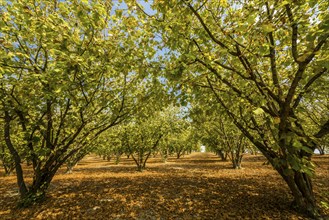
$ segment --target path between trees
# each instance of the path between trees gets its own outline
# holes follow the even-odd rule
[[[261,156],[252,156],[246,155],[243,164],[243,170],[232,170],[230,162],[222,162],[216,155],[209,153],[193,153],[180,159],[170,158],[166,164],[162,163],[160,158],[151,158],[144,172],[136,172],[134,163],[131,159],[123,158],[120,164],[116,165],[112,162],[108,162],[94,156],[89,156],[81,161],[71,174],[64,174],[65,168],[61,169],[50,187],[48,199],[43,204],[26,209],[15,209],[15,203],[18,198],[14,176],[4,177],[2,169],[0,175],[0,219],[308,219],[289,209],[291,197],[285,184],[271,166],[263,165],[265,159]],[[329,183],[329,156],[314,158],[318,166],[314,187],[319,201],[328,201]]]

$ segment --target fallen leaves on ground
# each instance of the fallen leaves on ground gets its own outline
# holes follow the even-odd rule
[[[123,158],[120,164],[116,165],[111,162],[104,161],[94,156],[89,156],[81,161],[72,174],[65,174],[63,169],[56,175],[49,189],[47,200],[39,205],[24,209],[16,209],[15,204],[18,198],[15,176],[0,177],[0,219],[153,219],[308,219],[289,208],[292,198],[286,185],[276,171],[268,165],[263,165],[266,159],[262,156],[256,156],[246,155],[243,162],[243,169],[237,170],[231,168],[230,162],[224,162],[214,155],[209,153],[193,153],[180,159],[170,158],[167,163],[162,163],[159,158],[151,158],[145,171],[138,173],[132,160]],[[329,203],[329,156],[317,156],[313,159],[317,165],[317,175],[314,181],[314,188],[318,202]],[[329,214],[329,210],[324,209],[325,214]]]

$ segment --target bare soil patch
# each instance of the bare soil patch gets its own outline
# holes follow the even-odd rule
[[[262,156],[245,155],[241,170],[235,170],[231,168],[231,163],[222,161],[215,155],[208,153],[193,153],[180,159],[170,158],[167,163],[162,163],[160,158],[151,158],[144,172],[137,172],[132,159],[123,158],[119,165],[106,161],[94,156],[89,156],[81,161],[72,174],[65,174],[63,167],[55,177],[50,187],[47,200],[41,204],[30,208],[22,209],[14,208],[18,198],[15,176],[3,177],[3,170],[0,170],[0,219],[144,219],[261,219],[308,219],[289,208],[292,198],[286,185],[281,178],[270,165],[263,165],[266,159]],[[319,203],[324,202],[329,203],[329,155],[324,156],[315,156],[314,160],[317,166],[314,188]],[[324,208],[324,212],[329,216],[329,210]]]

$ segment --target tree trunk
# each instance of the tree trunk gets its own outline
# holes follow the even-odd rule
[[[73,168],[76,166],[77,162],[76,163],[72,162],[67,162],[66,166],[67,168],[65,172],[65,173],[70,174],[73,172]]]
[[[117,166],[120,162],[121,156],[123,154],[119,153],[116,153],[116,158],[115,163]]]
[[[142,172],[145,167],[146,161],[145,159],[145,163],[143,158],[144,153],[141,149],[136,156],[138,157],[135,157],[132,153],[132,157],[135,162],[135,163],[137,167],[137,171]]]
[[[78,163],[80,161],[88,154],[88,151],[79,151],[76,155],[72,156],[72,158],[67,160],[66,166],[67,166],[66,174],[67,173],[72,173],[73,169]]]
[[[324,147],[320,146],[317,148],[319,151],[320,155],[325,155]]]
[[[220,156],[220,157],[222,161],[226,161],[227,159],[227,155],[221,150],[217,150],[217,155]]]
[[[137,171],[142,172],[143,170],[143,165],[142,164],[138,164],[137,167]]]
[[[241,166],[243,154],[240,151],[240,146],[237,150],[231,151],[231,161],[234,169],[241,169]]]
[[[15,167],[17,179],[17,183],[19,188],[19,192],[21,197],[24,197],[28,191],[24,180],[23,174],[23,170],[21,164],[21,159],[18,153],[14,147],[11,140],[10,135],[10,126],[11,118],[8,111],[5,111],[5,116],[4,135],[5,141],[8,148],[10,152],[13,157],[15,163]]]
[[[50,169],[43,169],[36,172],[34,177],[33,182],[27,193],[23,196],[21,198],[18,204],[19,207],[28,207],[36,203],[42,202],[45,198],[47,188],[48,189],[49,185],[55,174],[57,170],[56,168],[54,169],[48,168]]]
[[[74,166],[68,164],[67,167],[66,171],[64,172],[67,174],[71,174],[73,171]]]
[[[3,165],[5,172],[5,176],[10,176],[15,168],[15,164],[10,162],[7,163],[3,161]]]
[[[277,168],[277,170],[281,175],[285,181],[288,185],[291,191],[294,198],[293,202],[292,204],[294,209],[295,209],[299,212],[304,213],[309,216],[316,219],[320,216],[319,212],[316,206],[315,197],[313,191],[312,182],[311,177],[310,177],[306,174],[300,171],[297,171],[290,169],[289,172],[283,172],[284,168],[280,167],[281,168]]]
[[[176,153],[176,158],[179,159],[180,159],[180,158],[183,154],[183,150],[181,150]]]
[[[168,150],[167,148],[164,152],[162,152],[161,156],[163,164],[164,163],[166,163],[168,158],[169,152],[168,154]]]
[[[283,178],[289,187],[291,191],[294,198],[292,205],[294,209],[311,217],[317,219],[320,215],[319,211],[316,206],[316,202],[314,192],[313,194],[313,189],[311,176],[306,173],[299,166],[295,167],[292,165],[299,164],[302,159],[306,159],[311,161],[311,157],[313,153],[316,148],[316,143],[308,142],[303,142],[304,146],[310,150],[310,152],[305,151],[297,148],[292,145],[292,143],[296,143],[298,140],[294,139],[290,140],[287,137],[291,135],[288,131],[281,129],[279,133],[280,138],[279,145],[281,149],[288,151],[288,154],[286,155],[279,156],[278,159],[283,159],[283,164],[273,163],[273,159],[271,162],[279,173]]]
[[[241,160],[238,158],[236,158],[232,160],[234,170],[235,169],[241,169]]]
[[[257,150],[255,149],[251,149],[251,155],[257,155]]]
[[[115,164],[118,165],[120,162],[120,156],[116,156]]]

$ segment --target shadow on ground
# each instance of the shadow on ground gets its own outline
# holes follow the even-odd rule
[[[73,174],[60,174],[56,176],[49,190],[48,198],[43,204],[26,209],[14,209],[18,195],[13,192],[15,185],[13,181],[5,182],[6,178],[0,178],[0,191],[8,193],[0,195],[1,202],[0,219],[148,219],[307,219],[290,209],[291,196],[285,184],[271,167],[262,165],[263,159],[247,157],[244,162],[244,169],[238,170],[230,169],[230,162],[222,162],[213,156],[208,159],[202,158],[187,158],[180,160],[170,159],[167,164],[159,163],[150,163],[147,169],[141,173],[135,171],[135,165],[127,161],[118,165],[96,160],[81,163]],[[328,184],[323,182],[329,180],[329,176],[324,172],[319,172],[322,181],[315,181],[316,189],[321,190],[329,189]],[[320,159],[319,163],[322,168],[328,169],[329,161]]]

